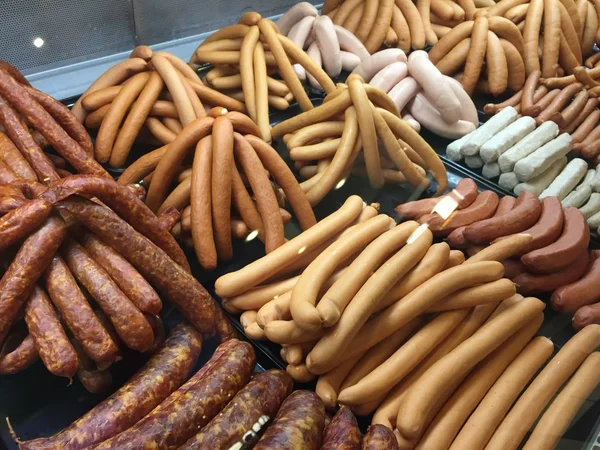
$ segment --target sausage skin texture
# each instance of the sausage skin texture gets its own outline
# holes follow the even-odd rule
[[[576,282],[561,287],[554,291],[551,298],[552,305],[555,310],[566,313],[573,313],[581,307],[599,302],[600,300],[600,259],[595,259],[591,264],[589,269],[585,276]]]
[[[209,362],[202,367],[191,379],[132,427],[92,448],[97,449],[138,448],[177,449],[218,414],[238,391],[249,381],[255,365],[255,355],[251,344],[232,339],[220,345]]]
[[[242,389],[216,417],[197,434],[180,447],[180,450],[204,449],[219,450],[228,450],[230,446],[241,440],[243,436],[261,416],[265,415],[271,418],[275,416],[285,398],[291,393],[293,382],[291,378],[286,372],[279,370],[271,370],[259,374]]]
[[[392,431],[392,430],[385,426],[380,424],[376,424],[370,426],[363,439],[362,450],[398,450],[398,445],[396,437]]]
[[[213,335],[217,332],[223,341],[236,335],[231,324],[215,301],[199,282],[182,267],[176,263],[162,250],[107,208],[101,206],[86,200],[72,198],[60,203],[59,207],[65,209],[75,216],[78,220],[135,266],[146,279],[173,303],[194,326],[202,332]]]
[[[563,229],[564,219],[563,209],[560,201],[557,197],[551,196],[543,199],[541,203],[541,212],[538,221],[532,227],[521,232],[523,234],[528,234],[532,236],[532,241],[521,251],[516,256],[521,256],[534,250],[540,249],[554,243],[560,236]]]
[[[545,247],[528,253],[522,256],[521,260],[526,267],[531,271],[535,273],[552,273],[566,268],[574,262],[578,255],[588,247],[590,238],[589,228],[583,215],[577,208],[569,207],[564,210],[564,225],[562,233],[556,242]]]
[[[327,426],[324,433],[323,442],[320,450],[360,450],[361,444],[361,437],[356,418],[349,408],[342,406]]]
[[[532,193],[525,191],[519,197],[516,202],[514,207],[508,212],[499,217],[495,217],[469,225],[463,232],[468,241],[477,244],[488,243],[497,238],[506,235],[519,233],[531,227],[538,221],[542,209],[540,200]]]
[[[166,398],[183,384],[198,359],[202,345],[202,336],[189,324],[179,324],[172,331],[166,341],[164,347],[149,360],[132,378],[110,397],[95,407],[68,427],[53,436],[22,442],[19,448],[25,450],[47,450],[59,448],[72,450],[81,449],[110,438],[129,428],[155,408]]]
[[[325,407],[322,401],[313,391],[299,390],[290,395],[283,403],[275,420],[267,429],[253,450],[291,450],[295,449],[312,450],[319,450],[325,422]]]

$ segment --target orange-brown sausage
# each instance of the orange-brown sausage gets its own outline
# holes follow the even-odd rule
[[[551,300],[553,308],[561,312],[573,313],[584,306],[596,303],[600,301],[600,259],[596,259],[591,265],[584,277],[574,283],[563,286],[556,290],[552,295]]]

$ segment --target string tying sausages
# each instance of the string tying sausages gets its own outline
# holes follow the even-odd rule
[[[103,387],[95,383],[100,379],[108,381],[106,369],[119,358],[121,345],[140,351],[150,351],[158,346],[164,334],[161,321],[156,315],[162,308],[161,300],[155,289],[175,304],[192,324],[202,332],[226,339],[233,335],[230,324],[204,288],[189,274],[185,256],[168,231],[178,216],[170,209],[160,219],[153,215],[131,189],[117,184],[109,178],[93,175],[77,175],[60,179],[46,187],[40,183],[21,179],[8,168],[3,168],[0,196],[3,205],[7,195],[19,200],[0,217],[1,245],[7,256],[3,261],[5,270],[1,279],[0,368],[1,373],[13,373],[30,366],[39,356],[52,374],[71,378],[77,373],[86,387],[95,391]],[[82,292],[84,287],[98,307],[94,310]],[[19,313],[24,308],[26,328],[21,323]],[[73,338],[66,337],[64,322]],[[96,198],[104,204],[95,203],[86,198]],[[67,237],[67,226],[74,228]]]
[[[334,83],[324,70],[297,45],[290,39],[280,32],[276,24],[254,12],[249,12],[242,16],[238,24],[226,27],[216,32],[200,44],[192,56],[189,63],[192,68],[196,70],[204,64],[210,64],[215,67],[206,74],[206,81],[210,86],[244,102],[250,117],[259,127],[263,141],[271,142],[269,115],[269,106],[282,110],[287,109],[294,98],[303,110],[311,110],[313,106],[292,64],[299,65],[318,82],[327,93],[335,89]],[[274,73],[279,73],[283,81],[270,77]]]
[[[429,182],[425,177],[426,171],[430,171],[438,184],[437,191],[442,192],[447,188],[447,178],[445,168],[433,150],[407,123],[400,119],[397,108],[384,92],[365,83],[357,73],[348,78],[348,85],[341,85],[326,97],[322,105],[278,124],[272,130],[273,138],[283,137],[292,158],[300,168],[301,175],[309,179],[301,184],[312,206],[316,204],[339,183],[352,173],[366,174],[373,187],[382,187],[384,183],[403,183],[407,181],[416,186],[426,187]],[[386,152],[380,154],[378,139],[383,143]],[[364,162],[364,167],[354,163],[361,158]],[[317,161],[317,165],[307,165],[312,161]]]
[[[183,127],[195,119],[206,116],[206,108],[217,105],[221,105],[235,111],[246,111],[242,103],[204,85],[192,69],[176,56],[166,52],[153,52],[149,47],[139,46],[131,53],[129,58],[111,68],[97,79],[83,94],[74,106],[73,111],[77,117],[88,129],[97,130],[95,145],[95,160],[117,168],[124,166],[134,143],[141,142],[157,147],[172,142]]]
[[[230,112],[223,108],[213,108],[205,118],[197,119],[186,126],[172,143],[141,158],[129,167],[119,178],[119,184],[128,184],[153,174],[148,185],[146,203],[151,210],[161,213],[172,207],[182,211],[182,220],[177,228],[183,241],[188,241],[189,233],[199,261],[204,268],[211,269],[216,267],[218,259],[226,261],[232,257],[232,236],[243,238],[251,234],[264,242],[268,253],[285,243],[283,226],[290,214],[281,210],[278,198],[280,188],[297,217],[302,229],[307,229],[315,223],[314,213],[305,195],[291,171],[273,148],[261,139],[259,129],[249,117],[237,112]],[[169,188],[179,173],[179,185],[169,195]],[[187,155],[193,155],[191,170],[184,166]],[[236,213],[232,219],[233,208]],[[271,179],[278,185],[273,186]]]
[[[338,77],[343,70],[349,72],[353,71],[369,54],[362,42],[352,33],[339,25],[335,25],[328,16],[318,16],[318,11],[313,5],[307,2],[302,2],[295,5],[278,20],[277,25],[281,32],[299,47],[306,51],[313,60],[324,68],[328,75],[334,78]],[[304,81],[308,78],[310,85],[316,89],[321,89],[321,84],[311,75],[306,73],[305,69],[300,64],[295,64],[294,69],[299,78]]]

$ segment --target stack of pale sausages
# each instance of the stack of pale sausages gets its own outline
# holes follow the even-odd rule
[[[240,270],[220,277],[215,286],[229,312],[243,312],[241,320],[249,336],[282,344],[282,357],[288,362],[287,371],[298,382],[309,382],[318,376],[317,393],[329,408],[344,403],[360,416],[376,411],[373,421],[395,429],[400,448],[448,449],[455,438],[470,441],[473,430],[463,425],[496,381],[504,394],[506,382],[499,377],[525,372],[524,379],[511,387],[505,410],[494,411],[495,420],[487,421],[491,408],[482,402],[483,423],[472,429],[480,434],[478,448],[488,440],[497,448],[515,448],[549,401],[600,342],[600,325],[589,325],[564,348],[531,385],[508,415],[509,406],[554,350],[548,338],[533,338],[543,322],[544,303],[535,298],[522,298],[511,281],[503,277],[502,261],[523,250],[533,238],[519,233],[486,248],[465,261],[462,253],[451,249],[447,243],[432,244],[433,234],[429,227],[410,221],[397,225],[393,219],[353,196],[337,211],[275,251]],[[541,438],[553,442],[560,437],[582,403],[571,396],[558,397],[529,444],[534,449]],[[598,355],[592,355],[569,386],[570,391],[579,391],[584,398],[600,379],[594,368]],[[459,203],[471,191],[464,186],[443,198]],[[556,411],[567,405],[570,412],[557,418]]]

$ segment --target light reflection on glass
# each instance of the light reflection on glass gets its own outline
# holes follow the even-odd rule
[[[258,230],[253,230],[253,231],[249,233],[245,240],[247,242],[249,242],[255,239],[258,235]]]
[[[36,48],[40,48],[44,45],[45,41],[41,37],[37,37],[33,40],[33,44]]]

